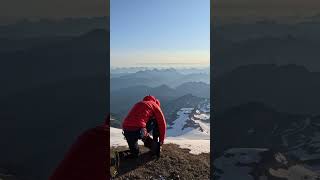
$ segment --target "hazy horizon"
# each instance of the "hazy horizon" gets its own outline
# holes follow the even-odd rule
[[[110,69],[119,69],[124,68],[128,69],[133,68],[139,68],[156,69],[190,69],[203,69],[210,68],[210,64],[206,65],[208,64],[201,65],[197,64],[135,64],[137,65],[120,66],[110,66]]]

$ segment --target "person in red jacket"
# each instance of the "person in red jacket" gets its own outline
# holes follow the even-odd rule
[[[153,141],[159,143],[160,147],[164,142],[166,134],[166,121],[160,106],[160,101],[153,96],[150,95],[143,98],[143,100],[135,104],[130,111],[124,120],[122,126],[124,135],[127,141],[131,154],[136,157],[139,155],[139,151],[138,140],[140,139],[144,142],[145,146],[151,148],[149,142],[150,144],[150,138],[149,134],[152,130],[153,136]]]

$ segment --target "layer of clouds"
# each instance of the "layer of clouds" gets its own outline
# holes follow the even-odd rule
[[[169,52],[171,51],[157,51],[147,50],[141,51],[143,50],[125,51],[124,50],[118,51],[111,49],[110,56],[111,66],[118,66],[122,67],[127,66],[132,66],[154,64],[170,64],[189,65],[193,64],[197,66],[198,65],[208,65],[210,62],[210,53],[209,49],[207,50],[190,50],[182,51],[184,50],[175,51]]]

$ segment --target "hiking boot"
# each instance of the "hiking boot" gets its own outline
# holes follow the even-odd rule
[[[157,156],[159,159],[161,150],[160,142],[157,142],[153,141],[151,149],[152,154]]]
[[[119,158],[120,160],[125,159],[129,156],[130,156],[131,152],[130,154],[130,150],[125,150],[127,151],[122,151],[118,152],[119,154]]]
[[[132,153],[128,154],[125,158],[124,156],[124,159],[137,159],[139,156],[139,154],[130,154]]]

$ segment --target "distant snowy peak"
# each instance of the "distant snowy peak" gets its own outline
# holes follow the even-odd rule
[[[208,100],[201,102],[197,107],[181,108],[177,113],[177,119],[173,121],[173,122],[168,128],[167,132],[167,136],[176,137],[186,138],[191,139],[189,138],[200,139],[209,139],[210,137],[210,104]]]

